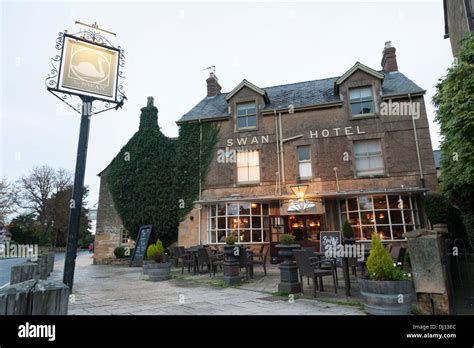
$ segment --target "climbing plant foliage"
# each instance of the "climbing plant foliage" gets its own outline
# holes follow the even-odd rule
[[[129,230],[132,238],[136,239],[140,225],[154,224],[158,237],[166,247],[177,239],[178,225],[186,213],[190,211],[193,206],[192,202],[199,197],[199,167],[204,179],[213,155],[213,150],[217,141],[217,127],[208,123],[202,127],[197,123],[183,125],[180,129],[180,134],[178,140],[168,138],[161,132],[157,121],[158,109],[149,102],[148,106],[141,109],[140,124],[139,129],[111,162],[106,173],[108,186],[114,202],[114,206],[122,220],[125,228]],[[202,128],[202,137],[203,141],[200,148],[200,128]]]
[[[448,69],[447,75],[440,80],[436,87],[437,91],[432,101],[436,107],[436,120],[440,126],[442,158],[441,166],[442,172],[440,183],[441,190],[451,202],[461,210],[465,226],[472,244],[474,247],[474,120],[474,32],[463,40],[457,61]]]
[[[177,167],[177,177],[178,181],[177,190],[179,192],[180,202],[179,215],[181,219],[193,209],[193,203],[199,196],[200,182],[201,180],[201,187],[205,187],[206,179],[210,165],[215,153],[219,129],[214,123],[207,122],[205,123],[188,123],[180,126],[179,135],[177,146],[177,156],[178,160]]]

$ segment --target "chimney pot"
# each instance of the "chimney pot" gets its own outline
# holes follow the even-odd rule
[[[396,48],[391,46],[391,41],[386,41],[384,46],[383,55],[381,63],[384,72],[391,72],[398,71],[398,66],[396,56]]]
[[[206,80],[207,86],[207,97],[213,97],[219,94],[220,94],[222,88],[218,82],[218,79],[216,75],[212,72],[211,71],[209,76]]]

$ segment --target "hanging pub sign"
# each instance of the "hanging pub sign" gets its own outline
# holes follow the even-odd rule
[[[64,34],[64,41],[59,79],[59,90],[68,92],[112,101],[116,101],[117,97],[117,85],[119,66],[120,49],[116,48],[82,39],[82,38]]]

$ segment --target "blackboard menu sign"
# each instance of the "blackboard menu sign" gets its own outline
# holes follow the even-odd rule
[[[132,257],[130,263],[130,267],[141,267],[145,256],[149,242],[154,240],[153,231],[154,233],[153,225],[145,225],[140,228]]]
[[[333,248],[333,244],[335,246],[341,244],[341,232],[339,231],[321,231],[320,234],[320,252],[326,252],[327,248]]]

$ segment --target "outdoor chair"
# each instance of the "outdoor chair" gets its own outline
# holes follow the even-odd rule
[[[194,265],[194,256],[190,250],[188,249],[189,250],[185,250],[183,255],[182,256],[182,274],[184,273],[184,269],[186,265],[188,268],[188,273],[192,272],[191,271],[191,267],[195,266]]]
[[[208,254],[207,248],[203,247],[199,247],[197,250],[197,267],[198,273],[202,273],[204,270],[204,265],[206,266],[208,271],[210,272],[211,268],[210,267],[210,260]]]
[[[252,267],[252,259],[249,252],[244,247],[240,247],[239,252],[239,266],[240,270],[245,267],[246,275],[246,280],[250,279],[249,278],[249,275],[250,267]]]
[[[182,264],[185,253],[185,249],[183,246],[179,246],[171,249],[172,253],[170,253],[176,267],[179,267],[181,261]]]
[[[214,252],[208,248],[206,248],[207,254],[208,252],[209,264],[210,264],[209,273],[209,274],[211,278],[211,273],[215,278],[215,274],[218,266],[222,269],[223,267],[224,255],[225,254],[221,253]]]
[[[267,274],[266,267],[267,259],[269,251],[269,246],[263,244],[260,249],[261,250],[257,253],[253,253],[252,257],[253,257],[252,261],[253,265],[261,265],[263,266],[265,277]]]
[[[320,291],[324,291],[324,287],[322,278],[325,276],[332,276],[335,292],[337,295],[336,272],[334,264],[331,260],[327,260],[315,261],[311,262],[310,258],[306,250],[292,250],[298,267],[301,287],[301,292],[304,293],[303,286],[303,276],[313,279],[313,297],[316,297],[316,292],[318,288],[318,278],[319,280],[319,287]],[[320,266],[324,264],[330,265],[331,269],[321,269]]]
[[[327,258],[324,256],[315,256],[314,251],[315,249],[312,247],[305,247],[300,250],[304,250],[307,254],[310,259],[310,262],[313,263],[319,261],[328,261],[332,262],[332,265],[327,262],[321,263],[320,267],[318,268],[325,270],[330,270],[334,269],[337,271],[335,272],[336,278],[336,285],[338,286],[337,262],[336,258]],[[309,277],[307,280],[309,286]]]

